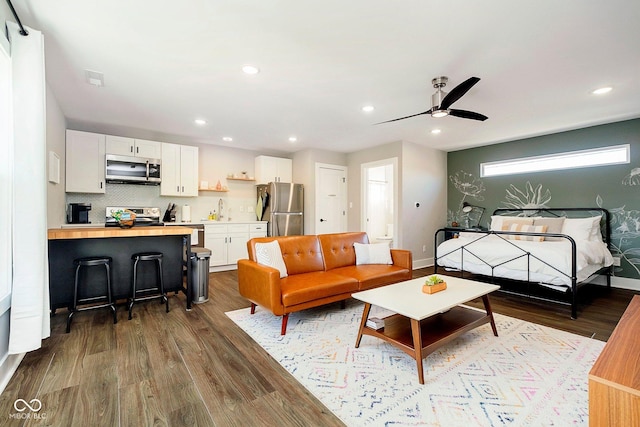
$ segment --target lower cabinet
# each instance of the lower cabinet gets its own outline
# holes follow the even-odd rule
[[[211,250],[210,265],[210,270],[221,269],[233,269],[237,268],[237,260],[248,258],[246,243],[251,237],[262,237],[266,236],[266,223],[233,223],[227,224],[222,223],[218,224],[205,224],[205,247]]]

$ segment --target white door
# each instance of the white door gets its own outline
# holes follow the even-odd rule
[[[346,231],[347,225],[346,207],[347,203],[346,179],[347,171],[347,167],[341,166],[316,163],[316,200],[315,221],[314,234],[321,234],[342,232]]]

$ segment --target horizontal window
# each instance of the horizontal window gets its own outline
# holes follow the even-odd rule
[[[480,177],[486,177],[548,171],[600,166],[630,163],[630,144],[621,145],[547,155],[500,161],[490,162],[480,164]]]

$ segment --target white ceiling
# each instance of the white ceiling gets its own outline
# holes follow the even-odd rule
[[[174,138],[249,149],[270,149],[289,152],[310,148],[349,152],[390,142],[403,140],[447,151],[640,117],[640,2],[633,0],[477,0],[455,1],[407,0],[184,0],[179,2],[163,0],[12,0],[22,22],[45,33],[47,79],[66,117],[74,123],[90,123],[117,129],[138,129],[152,132],[160,138]],[[485,122],[449,117],[437,119],[425,116],[379,125],[375,123],[429,110],[432,78],[442,75],[450,77],[446,92],[473,75],[482,80],[451,107],[488,115]],[[85,69],[104,73],[105,87],[99,88],[85,83]],[[240,72],[243,64],[255,64],[262,72],[251,77]],[[606,85],[614,86],[610,95],[591,96],[590,90]],[[365,115],[360,107],[372,103],[376,110]],[[192,121],[199,116],[209,124],[200,128]],[[434,127],[443,130],[438,136],[430,133]],[[222,136],[234,137],[231,143],[222,142]],[[292,134],[299,138],[295,144],[287,140]]]

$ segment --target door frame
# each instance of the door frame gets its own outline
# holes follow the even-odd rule
[[[394,211],[393,230],[393,247],[401,247],[401,238],[399,235],[399,221],[400,217],[399,206],[399,182],[398,157],[394,157],[361,164],[361,192],[361,220],[360,229],[366,232],[368,215],[367,206],[368,196],[367,173],[368,169],[378,167],[392,165],[393,183],[393,200],[392,202]],[[370,241],[373,236],[369,236]]]

